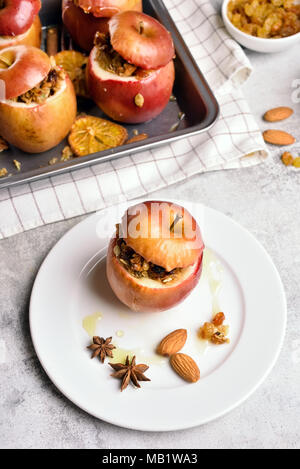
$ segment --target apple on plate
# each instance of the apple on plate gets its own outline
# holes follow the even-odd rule
[[[41,3],[40,0],[0,0],[0,50],[11,46],[20,45],[29,45],[37,47],[40,47],[41,41],[41,23],[38,14],[41,7]]]
[[[49,56],[40,49],[30,46],[19,45],[0,50],[0,79],[4,85],[4,96],[0,96],[0,127],[2,137],[10,143],[28,153],[39,153],[47,150],[57,145],[68,133],[76,117],[77,106],[74,88],[68,76],[59,67],[53,66]]]
[[[62,18],[65,25],[74,41],[84,50],[89,51],[93,48],[94,41],[95,32],[108,33],[108,20],[114,15],[122,11],[131,10],[142,11],[142,0],[62,0]]]
[[[109,34],[105,36],[100,34],[96,36],[95,45],[90,54],[87,73],[87,81],[90,94],[96,103],[108,116],[117,121],[128,123],[138,123],[150,121],[162,112],[168,103],[172,92],[175,76],[173,59],[175,55],[174,45],[171,35],[162,24],[155,19],[143,13],[132,11],[127,11],[113,16],[108,23],[109,29]]]
[[[107,256],[107,277],[111,287],[118,298],[133,311],[142,312],[159,312],[171,308],[185,299],[196,286],[201,276],[204,245],[199,227],[196,221],[186,209],[180,206],[169,202],[149,201],[134,206],[128,209],[109,244]]]

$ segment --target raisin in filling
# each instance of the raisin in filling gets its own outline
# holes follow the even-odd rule
[[[12,100],[16,102],[30,104],[35,103],[39,104],[43,103],[47,99],[55,94],[61,86],[61,82],[65,79],[65,73],[61,69],[57,68],[52,68],[45,79],[38,85],[25,93]]]
[[[131,248],[127,245],[123,238],[117,238],[117,242],[114,249],[114,253],[119,260],[127,271],[133,276],[137,278],[149,278],[153,280],[159,281],[165,284],[174,281],[178,276],[182,270],[181,268],[176,268],[169,272],[162,267],[146,261],[143,257],[138,254]]]

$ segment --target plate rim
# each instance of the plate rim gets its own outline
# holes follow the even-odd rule
[[[69,400],[78,407],[90,415],[98,419],[116,426],[132,430],[154,432],[178,431],[196,427],[210,422],[220,418],[235,409],[249,398],[256,391],[269,375],[277,361],[282,349],[286,332],[287,318],[287,302],[284,287],[278,271],[270,255],[264,247],[256,238],[254,235],[231,217],[220,211],[198,202],[168,198],[161,198],[160,201],[169,201],[179,204],[191,204],[201,205],[206,210],[212,211],[216,215],[228,220],[237,228],[252,239],[256,245],[264,254],[268,262],[277,278],[278,286],[280,286],[280,294],[282,301],[282,319],[283,323],[279,341],[277,347],[272,359],[260,378],[241,398],[237,400],[231,405],[205,419],[201,418],[191,423],[179,424],[175,425],[172,422],[169,426],[165,423],[164,428],[159,428],[140,424],[139,426],[121,423],[112,418],[103,417],[89,409],[75,398],[70,396],[57,381],[57,380],[49,370],[39,351],[34,335],[33,316],[33,305],[39,280],[45,269],[48,259],[59,244],[63,242],[64,238],[79,227],[92,222],[93,219],[97,220],[100,214],[105,216],[105,212],[109,212],[114,206],[107,207],[103,210],[98,211],[87,217],[75,225],[64,234],[51,249],[40,266],[33,285],[30,299],[29,310],[29,320],[30,332],[34,348],[41,365],[48,377],[61,393]],[[142,201],[155,200],[150,196],[121,202],[116,205],[123,206],[127,206]]]

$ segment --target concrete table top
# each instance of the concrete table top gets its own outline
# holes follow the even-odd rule
[[[248,401],[224,417],[206,425],[189,430],[159,434],[132,431],[116,427],[98,420],[78,408],[61,395],[45,374],[35,354],[30,337],[28,319],[28,305],[33,281],[42,262],[49,250],[67,230],[80,221],[83,217],[42,227],[0,242],[0,373],[0,448],[200,448],[300,448],[300,298],[299,291],[300,269],[300,170],[295,171],[285,167],[280,161],[281,151],[274,151],[266,163],[249,169],[214,172],[194,177],[176,186],[176,198],[199,201],[231,216],[256,236],[272,257],[279,271],[286,290],[288,305],[288,329],[282,352],[276,365],[268,378]],[[292,103],[293,84],[300,76],[300,64],[297,46],[290,51],[274,55],[266,55],[247,52],[255,70],[244,88],[248,101],[262,128],[267,127],[260,118],[265,111],[278,105],[293,106],[296,114],[289,120],[277,127],[290,131],[300,140],[300,104]],[[174,197],[174,186],[155,193],[155,197]],[[272,340],[272,324],[266,333],[268,340]],[[300,156],[300,145],[294,144],[294,152]],[[7,352],[3,359],[3,347]],[[215,0],[218,7],[222,2]]]

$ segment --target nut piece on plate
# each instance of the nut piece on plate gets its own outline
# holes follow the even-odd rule
[[[229,325],[223,325],[224,319],[225,321],[225,316],[223,312],[221,312],[216,314],[211,322],[205,322],[203,326],[199,328],[198,334],[201,339],[207,340],[211,342],[216,345],[220,345],[226,343],[231,343],[228,337],[229,329]]]
[[[68,76],[60,68],[53,66],[49,57],[45,52],[34,47],[21,45],[0,50],[0,79],[5,83],[5,99],[0,100],[0,126],[2,136],[10,143],[28,153],[40,153],[54,147],[66,137],[76,117],[77,106],[74,88]]]
[[[123,11],[129,10],[142,11],[142,0],[63,0],[62,5],[62,18],[65,25],[73,39],[81,48],[89,52],[93,47],[94,36],[97,32],[106,33],[108,32],[108,20],[114,15]]]
[[[86,56],[80,52],[72,50],[67,50],[57,53],[54,57],[57,66],[62,67],[68,74],[74,86],[75,90],[77,96],[88,97],[86,82],[86,68],[88,60]]]
[[[276,122],[284,120],[288,118],[294,113],[293,109],[292,109],[288,107],[277,107],[279,108],[275,108],[268,111],[264,114],[264,119],[269,122]]]
[[[41,43],[41,24],[38,14],[41,7],[41,3],[40,0],[20,0],[8,1],[0,0],[0,50],[9,47],[19,45],[26,45],[40,47]]]
[[[263,133],[263,137],[266,142],[274,145],[283,146],[291,145],[291,144],[295,143],[296,139],[290,134],[284,131],[279,130],[275,129],[269,129],[271,130],[267,130]]]
[[[171,202],[147,201],[129,208],[125,213],[120,224],[110,242],[107,257],[107,277],[113,291],[120,300],[132,310],[142,312],[167,310],[184,300],[196,286],[201,276],[203,252],[204,246],[199,226],[194,218],[185,208]]]
[[[149,121],[159,115],[167,105],[171,95],[175,77],[175,73],[173,59],[175,55],[174,45],[170,34],[163,25],[153,18],[140,12],[126,11],[112,17],[109,21],[109,32],[105,34],[97,33],[95,40],[95,45],[91,52],[89,59],[87,80],[89,93],[99,107],[114,120],[127,123],[139,123]]]
[[[200,378],[200,371],[198,366],[194,360],[189,356],[185,354],[181,353],[173,354],[170,359],[170,363],[175,372],[182,378],[186,381],[193,383],[197,382]]]
[[[68,140],[71,148],[74,155],[80,157],[112,148],[122,145],[126,140],[128,135],[126,130],[124,127],[101,118],[86,115],[84,116],[78,117],[72,127]]]
[[[161,341],[156,350],[157,353],[163,356],[170,356],[178,352],[182,349],[186,342],[187,338],[187,330],[185,329],[179,329],[174,331],[169,334]]]

